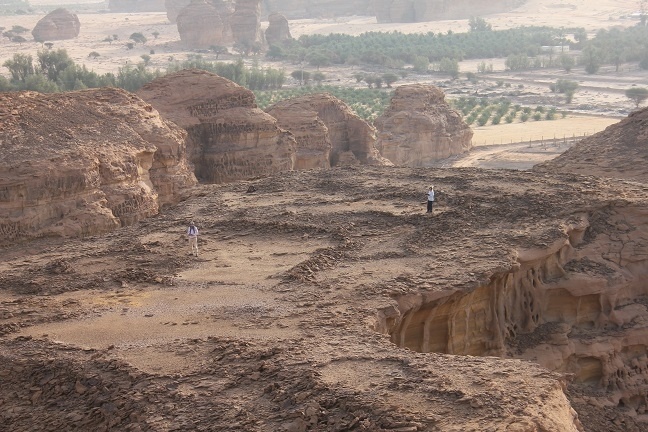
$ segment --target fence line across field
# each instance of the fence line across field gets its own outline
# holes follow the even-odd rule
[[[505,143],[501,138],[498,144],[497,140],[492,140],[492,144],[488,144],[488,140],[484,140],[483,146],[496,145],[507,145],[528,143],[529,147],[537,144],[545,148],[549,145],[553,145],[555,147],[559,147],[563,145],[572,144],[585,138],[591,135],[589,132],[585,132],[581,135],[572,134],[572,136],[565,135],[561,138],[555,135],[553,138],[544,138],[544,136],[539,139],[535,139],[529,138],[528,140],[522,137],[521,136],[520,141],[514,141],[511,138],[509,143]],[[475,142],[471,140],[471,146],[475,147]]]

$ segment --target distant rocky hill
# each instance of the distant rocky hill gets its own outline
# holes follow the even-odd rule
[[[522,0],[457,0],[453,1],[441,0],[375,0],[375,12],[378,22],[422,22],[446,19],[463,19],[484,14],[497,13],[509,10],[525,2]]]
[[[559,172],[574,173],[607,177],[620,178],[648,183],[648,108],[630,114],[627,118],[616,124],[610,126],[603,131],[584,139],[556,158],[538,165],[533,169],[543,172]]]

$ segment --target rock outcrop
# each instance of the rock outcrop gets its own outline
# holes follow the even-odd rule
[[[287,42],[292,41],[293,38],[290,32],[288,21],[285,16],[278,13],[273,13],[268,16],[269,25],[265,32],[265,40],[269,46],[275,45],[280,46]]]
[[[375,0],[375,14],[379,23],[386,22],[423,22],[447,19],[463,19],[476,16],[510,10],[524,2],[523,0],[497,0],[493,1],[487,0],[458,0],[454,1],[440,0]]]
[[[103,89],[45,95],[33,92],[5,93],[0,95],[0,235],[2,242],[51,235],[72,236],[102,233],[156,214],[161,205],[177,203],[184,189],[197,182],[187,163],[185,153],[185,133],[180,128],[162,119],[156,111],[136,96],[119,89]]]
[[[295,158],[295,141],[291,134],[279,128],[277,120],[258,108],[252,92],[226,79],[205,71],[195,70],[185,70],[155,80],[138,91],[138,95],[151,104],[163,115],[185,129],[190,136],[187,143],[190,160],[194,163],[197,177],[206,182],[219,183],[267,175],[293,169]]]
[[[375,129],[353,113],[345,103],[329,94],[311,94],[282,101],[268,108],[267,112],[278,120],[279,126],[293,133],[297,142],[297,153],[295,165],[295,169],[325,168],[333,166],[352,165],[357,163],[372,165],[391,165],[391,163],[381,156],[375,146]]]
[[[182,9],[177,16],[177,26],[181,41],[186,47],[193,48],[208,48],[214,45],[225,45],[231,43],[231,30],[228,19],[210,2],[206,0],[192,0],[191,4]]]
[[[374,14],[374,0],[349,0],[345,1],[341,0],[263,0],[263,9],[267,15],[274,13],[281,13],[289,19],[318,18],[328,18],[342,16],[362,15],[366,16]]]
[[[231,17],[230,21],[234,42],[242,46],[251,47],[256,44],[264,44],[264,35],[260,28],[261,6],[261,0],[237,0],[234,12]]]
[[[415,84],[397,87],[388,108],[374,123],[378,132],[376,146],[382,155],[396,165],[421,166],[468,151],[471,147],[472,131],[459,114],[446,103],[443,91],[433,85]]]
[[[613,177],[648,183],[648,166],[645,162],[648,158],[648,107],[630,114],[627,118],[616,124],[612,125],[600,132],[582,140],[555,159],[535,166],[535,170],[545,172],[554,172],[575,173],[605,177]]]
[[[37,42],[42,42],[56,40],[74,39],[79,35],[80,29],[80,22],[76,14],[74,14],[63,8],[58,8],[48,14],[38,22],[32,31],[32,35]]]
[[[109,0],[109,10],[112,12],[165,12],[165,0]]]

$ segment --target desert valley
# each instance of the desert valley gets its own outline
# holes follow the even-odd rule
[[[0,431],[347,431],[640,432],[648,429],[648,99],[648,35],[644,2],[600,0],[457,1],[357,0],[162,0],[120,1],[0,0],[0,373]],[[187,240],[191,222],[199,228],[196,254]],[[429,189],[434,189],[433,211],[426,212]]]

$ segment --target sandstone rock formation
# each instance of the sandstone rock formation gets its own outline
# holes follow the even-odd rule
[[[375,12],[378,22],[422,22],[447,19],[463,19],[476,16],[510,10],[522,3],[524,0],[497,0],[493,1],[487,0],[457,0],[453,1],[441,0],[375,0]]]
[[[265,32],[265,38],[268,45],[271,46],[273,45],[280,46],[286,42],[294,40],[293,39],[290,33],[289,24],[285,16],[277,13],[273,13],[268,16],[269,25]]]
[[[235,9],[230,21],[234,42],[242,46],[251,47],[256,44],[264,44],[264,35],[260,28],[261,7],[261,0],[236,0]]]
[[[72,39],[78,37],[80,30],[80,22],[76,14],[74,14],[63,8],[58,8],[48,14],[38,22],[32,31],[32,35],[36,41],[41,42],[56,40]]]
[[[323,94],[306,95],[282,101],[268,108],[267,112],[278,120],[280,127],[294,133],[297,143],[297,153],[295,165],[295,169],[323,168],[360,163],[372,165],[392,165],[389,161],[381,157],[375,146],[375,129],[353,113],[349,107],[340,100],[329,94]]]
[[[376,146],[382,155],[397,165],[416,166],[424,166],[429,163],[468,151],[471,147],[472,131],[459,114],[446,103],[444,93],[438,88],[432,85],[414,84],[397,87],[388,108],[374,123],[378,132]]]
[[[213,45],[225,45],[231,42],[229,24],[212,4],[206,0],[192,0],[191,4],[181,10],[177,17],[177,26],[181,41],[186,47],[193,48],[208,48]]]
[[[122,225],[127,225],[157,213],[161,205],[177,203],[186,187],[195,184],[195,179],[186,162],[184,132],[176,126],[163,120],[150,106],[137,97],[122,90],[106,88],[104,89],[46,95],[32,92],[0,94],[0,234],[3,242],[50,235],[73,236],[106,232]]]
[[[226,79],[205,71],[195,70],[185,70],[155,80],[142,88],[138,93],[144,100],[152,104],[162,115],[176,123],[188,132],[188,152],[195,167],[197,178],[207,182],[220,183],[266,175],[293,169],[295,154],[295,139],[287,132],[280,129],[275,118],[258,109],[252,92]]]
[[[109,0],[109,10],[112,12],[165,12],[165,0]]]
[[[616,124],[610,126],[603,131],[584,139],[553,160],[534,166],[535,170],[545,172],[555,172],[574,173],[607,177],[613,177],[648,183],[648,166],[645,162],[648,158],[648,107],[630,114],[627,118]]]
[[[328,18],[342,16],[363,15],[365,16],[374,14],[374,0],[349,0],[345,1],[341,0],[263,0],[263,9],[267,15],[274,13],[281,13],[289,19],[318,18]]]

